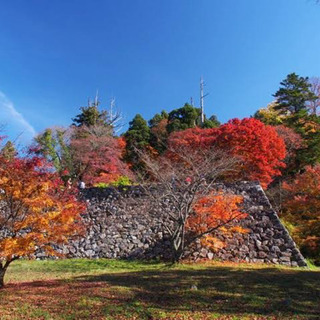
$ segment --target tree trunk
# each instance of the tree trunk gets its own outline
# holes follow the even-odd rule
[[[180,262],[178,261],[181,259],[182,253],[182,245],[183,245],[181,236],[181,232],[178,232],[175,236],[175,237],[171,239],[171,243],[172,251],[171,253],[172,257],[171,256],[172,263]]]
[[[6,268],[1,268],[0,271],[0,289],[4,287],[4,278],[6,270]]]
[[[14,258],[10,260],[7,260],[3,265],[1,261],[0,264],[0,289],[4,287],[4,277],[8,267],[12,261],[16,260],[17,259],[19,258],[17,257]]]
[[[179,250],[175,252],[173,259],[173,263],[178,263],[181,259],[183,255],[183,251],[181,250]]]
[[[181,237],[179,240],[179,242],[177,246],[176,243],[173,242],[172,247],[172,262],[173,264],[179,262],[181,259],[183,255],[184,251],[184,245],[181,241]]]

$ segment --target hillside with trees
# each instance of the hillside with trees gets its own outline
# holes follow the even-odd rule
[[[66,189],[75,187],[82,183],[89,187],[115,187],[136,184],[149,187],[158,182],[164,186],[163,195],[157,200],[153,199],[159,207],[165,194],[177,202],[176,207],[182,209],[177,214],[176,222],[180,221],[172,231],[172,242],[177,260],[182,256],[186,230],[194,230],[203,211],[209,224],[219,229],[218,219],[225,226],[233,216],[222,218],[222,212],[211,209],[211,216],[201,209],[197,203],[203,203],[204,207],[223,201],[218,194],[212,194],[204,186],[217,180],[224,181],[259,181],[303,252],[306,256],[319,261],[320,257],[320,216],[317,210],[318,184],[317,178],[320,164],[320,118],[318,114],[319,96],[319,81],[291,73],[280,84],[279,88],[273,95],[274,100],[265,108],[259,109],[252,118],[232,119],[221,125],[214,114],[201,120],[201,110],[189,104],[173,110],[157,113],[148,121],[139,113],[130,121],[128,129],[119,135],[119,114],[113,115],[108,109],[100,108],[100,102],[96,100],[81,108],[67,128],[56,127],[47,129],[36,137],[33,144],[29,149],[29,157],[43,161],[63,184]],[[12,142],[8,141],[3,144],[0,155],[5,160],[1,165],[2,170],[8,170],[4,167],[14,162],[16,167],[27,166],[26,175],[36,171],[33,165],[19,156]],[[203,229],[197,230],[204,240],[209,232]],[[6,188],[4,179],[2,189]]]
[[[149,120],[144,119],[141,114],[137,114],[129,123],[129,128],[118,137],[116,127],[118,118],[112,118],[108,110],[100,108],[98,100],[80,109],[80,113],[74,117],[68,128],[48,128],[36,138],[32,149],[35,154],[43,156],[55,169],[65,183],[77,184],[83,180],[87,186],[109,186],[144,182],[146,178],[154,182],[160,179],[150,168],[150,161],[182,161],[178,153],[171,150],[188,150],[189,155],[197,154],[200,162],[205,160],[199,158],[199,152],[213,149],[237,160],[230,172],[225,172],[221,178],[227,181],[246,180],[258,180],[265,189],[271,200],[306,255],[316,259],[320,257],[319,233],[312,231],[310,236],[304,231],[310,223],[315,231],[320,220],[319,214],[308,212],[303,214],[304,218],[300,217],[304,199],[310,196],[307,192],[314,193],[311,185],[302,191],[294,190],[297,180],[311,172],[316,172],[320,159],[320,118],[318,113],[319,99],[319,81],[315,78],[311,79],[291,73],[280,83],[279,88],[273,95],[273,101],[265,108],[261,108],[250,118],[229,120],[226,124],[221,124],[214,115],[207,117],[201,123],[201,110],[187,103],[183,107],[157,113]],[[14,154],[13,147],[8,141],[2,152],[8,157]],[[293,200],[297,209],[292,206]]]

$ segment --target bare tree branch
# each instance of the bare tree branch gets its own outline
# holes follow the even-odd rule
[[[185,147],[175,147],[168,150],[165,156],[155,157],[144,151],[137,149],[135,150],[144,164],[147,175],[140,175],[140,185],[146,198],[145,202],[149,211],[163,214],[165,218],[163,221],[163,228],[169,234],[172,251],[172,259],[176,261],[180,260],[189,245],[201,237],[234,221],[238,217],[230,217],[230,219],[218,221],[218,225],[213,228],[209,228],[200,234],[189,236],[187,226],[188,218],[194,213],[194,205],[197,201],[213,192],[212,187],[213,183],[225,175],[229,174],[235,170],[238,159],[218,150],[212,148],[206,149],[191,150]]]

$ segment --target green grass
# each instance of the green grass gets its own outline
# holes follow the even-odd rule
[[[130,261],[106,259],[96,259],[92,260],[86,259],[66,259],[64,260],[52,260],[34,261],[22,260],[16,261],[11,265],[7,275],[7,280],[12,281],[21,280],[26,281],[46,279],[67,278],[71,277],[76,274],[93,274],[106,271],[111,273],[118,272],[138,271],[149,270],[155,270],[165,268],[166,264],[162,263],[152,262]]]
[[[320,270],[314,266],[310,269],[294,269],[264,265],[210,263],[194,264],[183,264],[168,266],[163,263],[113,260],[102,259],[98,260],[79,259],[79,260],[15,261],[8,271],[6,279],[7,287],[0,291],[0,319],[147,319],[289,319],[319,319],[320,311]]]

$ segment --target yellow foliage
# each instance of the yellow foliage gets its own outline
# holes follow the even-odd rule
[[[280,112],[279,111],[275,109],[276,105],[276,101],[274,101],[269,104],[268,104],[266,108],[262,108],[257,111],[254,117],[260,120],[264,123],[268,125],[279,125],[283,123],[287,117],[286,115],[280,114]]]

